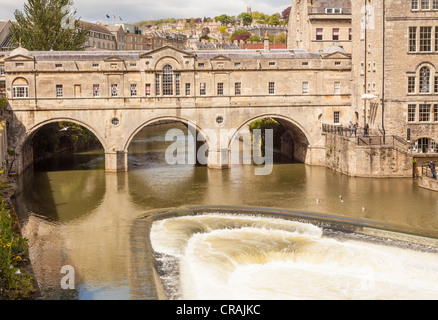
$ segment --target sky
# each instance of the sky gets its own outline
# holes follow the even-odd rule
[[[218,1],[204,0],[112,0],[73,0],[73,5],[77,11],[76,18],[86,21],[93,22],[101,21],[111,23],[120,22],[131,23],[146,20],[152,20],[168,18],[195,18],[214,17],[222,14],[226,14],[231,16],[246,12],[248,5],[253,11],[257,11],[271,15],[277,12],[280,13],[293,3],[291,0],[222,0]],[[0,0],[0,21],[9,19],[14,21],[14,11],[17,9],[23,12],[23,5],[28,0]],[[112,19],[106,18],[107,13]],[[113,14],[117,20],[113,19]]]

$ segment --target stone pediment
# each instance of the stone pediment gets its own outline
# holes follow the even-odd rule
[[[335,52],[333,53],[321,53],[322,58],[327,59],[347,59],[351,58],[351,55],[346,53],[339,52]]]
[[[211,57],[211,61],[220,61],[218,62],[225,61],[230,61],[232,60],[228,57],[221,55],[217,55],[219,56],[216,56],[212,58]]]
[[[166,55],[173,56],[182,55],[182,57],[187,58],[194,58],[195,54],[178,49],[171,46],[164,46],[159,48],[140,55],[140,58],[154,58],[158,55]]]
[[[106,62],[123,62],[124,60],[124,59],[118,56],[114,56],[110,57],[107,57],[103,59]]]
[[[7,61],[33,61],[36,59],[32,56],[27,56],[19,54],[18,55],[10,56],[5,58],[4,60]]]

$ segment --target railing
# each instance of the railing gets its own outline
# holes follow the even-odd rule
[[[429,178],[437,179],[436,169],[432,170],[429,165],[430,162],[426,163],[423,163],[421,167],[422,176],[431,177]],[[434,167],[435,169],[438,164],[438,162],[436,161],[432,161],[432,162],[434,165],[433,169]]]
[[[397,136],[389,135],[383,135],[381,129],[369,129],[366,134],[364,128],[359,127],[355,130],[352,128],[347,128],[342,126],[336,125],[326,124],[322,124],[322,133],[329,133],[350,138],[354,138],[359,146],[391,146],[395,148],[399,149],[403,151],[408,151],[409,147],[409,143],[401,138]]]

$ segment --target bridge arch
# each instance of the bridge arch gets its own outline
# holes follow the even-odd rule
[[[107,150],[108,146],[104,138],[91,126],[83,121],[72,118],[66,117],[62,117],[58,118],[53,118],[48,120],[42,121],[30,127],[31,128],[26,128],[26,133],[23,135],[21,137],[16,145],[15,150],[18,154],[25,144],[30,141],[40,128],[46,125],[51,123],[62,122],[71,122],[79,125],[85,128],[95,135],[101,144],[104,150]]]
[[[203,136],[204,140],[208,145],[208,137],[199,125],[188,119],[182,117],[172,116],[163,116],[159,117],[152,118],[143,122],[134,129],[125,141],[123,149],[124,152],[128,152],[129,147],[132,141],[137,134],[144,128],[148,126],[153,124],[162,122],[171,121],[180,122],[192,129],[196,130],[196,134]]]
[[[232,144],[238,134],[244,127],[257,120],[268,118],[271,118],[278,122],[286,130],[284,131],[288,133],[289,137],[284,137],[285,141],[292,142],[291,150],[286,150],[283,152],[291,154],[291,158],[300,162],[306,162],[307,156],[307,148],[311,145],[312,141],[309,134],[305,128],[298,122],[292,118],[282,115],[270,113],[265,113],[249,118],[244,121],[240,123],[233,133],[228,143],[228,149],[230,153],[231,151]]]
[[[33,164],[33,153],[34,151],[32,147],[29,143],[38,131],[43,127],[51,123],[64,122],[69,122],[74,123],[83,127],[91,132],[101,144],[106,153],[108,147],[106,141],[99,132],[90,125],[80,120],[74,118],[66,117],[58,117],[42,121],[24,128],[25,129],[25,133],[21,135],[17,142],[15,144],[14,150],[15,154],[15,158],[11,165],[11,172],[16,172],[14,173],[20,174],[28,167]]]

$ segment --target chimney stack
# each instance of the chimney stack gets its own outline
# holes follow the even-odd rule
[[[268,32],[266,31],[264,38],[264,49],[265,51],[269,51],[269,41]]]

